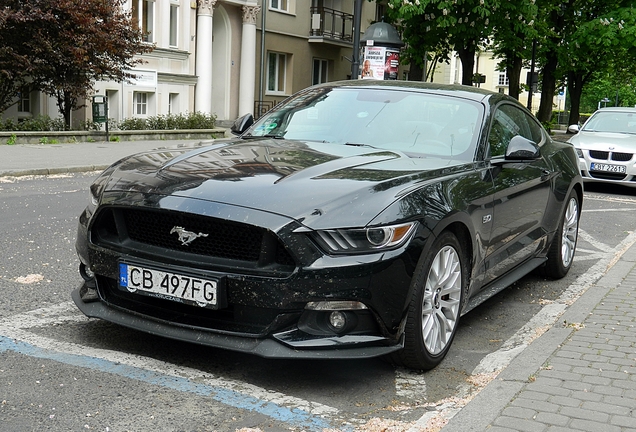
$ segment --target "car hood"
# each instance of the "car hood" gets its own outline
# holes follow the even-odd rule
[[[609,151],[631,153],[636,152],[636,135],[623,133],[601,132],[592,132],[582,131],[569,139],[569,142],[573,144],[577,148],[589,150]]]
[[[461,163],[435,158],[412,158],[401,152],[329,143],[306,142],[274,139],[208,142],[178,148],[162,149],[134,155],[119,162],[111,168],[105,191],[123,191],[201,200],[263,211],[289,217],[313,228],[328,228],[334,226],[364,226],[401,195],[418,184],[423,184],[441,176],[451,175],[463,169]]]

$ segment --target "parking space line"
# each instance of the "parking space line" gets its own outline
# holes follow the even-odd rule
[[[174,365],[154,359],[126,353],[89,347],[44,337],[36,334],[28,329],[67,322],[89,321],[76,310],[71,301],[46,308],[42,308],[3,319],[0,323],[0,353],[10,351],[36,358],[47,359],[65,364],[112,374],[147,383],[211,398],[225,405],[260,413],[281,422],[310,431],[320,431],[334,427],[339,410],[335,408],[268,390],[243,382],[213,376],[198,370],[181,366],[177,370]]]

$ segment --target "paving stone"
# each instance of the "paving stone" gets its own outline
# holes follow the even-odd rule
[[[585,391],[576,391],[572,393],[571,397],[583,401],[592,401],[601,402],[603,399],[603,395],[599,394],[595,392]]]
[[[548,427],[544,424],[539,422],[511,417],[500,416],[495,420],[494,425],[499,426],[506,428],[510,431],[510,430],[526,432],[544,432]]]
[[[610,417],[608,414],[601,413],[580,408],[568,407],[563,407],[559,413],[563,415],[577,419],[588,420],[599,422],[608,422]]]
[[[606,422],[599,422],[577,419],[573,419],[570,424],[571,430],[587,431],[592,432],[622,432],[620,427],[611,425]]]
[[[622,371],[607,371],[603,370],[600,374],[601,377],[605,377],[610,378],[614,380],[621,380],[626,378],[626,373]]]
[[[510,405],[517,406],[534,410],[538,412],[542,412],[555,413],[560,409],[559,405],[546,401],[540,400],[528,399],[528,394],[529,392],[525,391],[522,393],[523,397],[519,397],[513,400]],[[549,396],[545,394],[546,398]]]
[[[597,369],[601,371],[601,372],[608,371],[613,371],[615,372],[619,370],[619,365],[613,364],[609,362],[604,362],[602,363],[598,362],[594,362],[596,363],[592,363],[589,367],[592,369]]]
[[[577,373],[561,371],[557,370],[542,370],[540,373],[540,377],[545,377],[550,378],[559,379],[563,381],[580,381],[582,378],[581,374]]]
[[[572,429],[568,427],[569,428],[566,428],[558,426],[549,426],[546,432],[572,432]]]
[[[573,381],[568,381],[563,383],[562,387],[568,389],[575,391],[590,391],[594,387],[589,384],[581,382]]]
[[[573,368],[573,372],[581,375],[588,376],[599,376],[601,372],[597,369],[577,367]]]
[[[629,397],[610,396],[606,396],[603,400],[605,403],[620,406],[627,407],[631,409],[636,410],[636,399]]]
[[[612,381],[611,379],[605,377],[595,376],[585,376],[582,380],[582,382],[598,385],[604,385],[608,386],[611,385]]]
[[[628,407],[624,406],[615,405],[610,403],[597,402],[591,401],[587,401],[582,404],[581,408],[592,411],[603,412],[601,413],[616,415],[629,415],[631,411]]]
[[[570,421],[569,417],[558,414],[541,412],[542,413],[538,413],[534,419],[539,422],[544,423],[549,426],[555,425],[558,426],[567,426]]]
[[[522,398],[539,401],[546,401],[551,395],[541,392],[537,392],[528,389],[524,390],[522,396],[519,397]]]
[[[531,420],[537,415],[537,411],[531,409],[515,406],[511,407],[509,406],[502,411],[502,416],[514,417],[522,419],[527,419]],[[616,413],[619,414],[624,414],[622,413]]]
[[[626,389],[636,390],[636,382],[629,380],[625,380],[615,381],[613,384],[614,387]]]
[[[592,390],[593,393],[598,394],[604,396],[614,396],[621,397],[626,396],[626,390],[619,388],[615,386],[595,386]]]
[[[636,417],[618,416],[612,416],[610,423],[613,425],[631,429],[636,431]]]
[[[566,396],[553,396],[547,401],[549,402],[558,405],[568,407],[579,407],[582,405],[583,401],[579,399],[573,398],[569,396],[565,397]]]
[[[549,394],[547,395],[567,396],[571,393],[569,390],[554,386],[546,385],[542,385],[535,383],[531,383],[526,386],[527,390],[528,389],[535,392]]]

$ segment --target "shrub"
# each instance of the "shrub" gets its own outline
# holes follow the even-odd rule
[[[215,115],[198,112],[184,114],[175,114],[151,116],[145,119],[137,118],[130,118],[122,120],[118,125],[118,129],[123,130],[168,130],[191,129],[214,129],[216,121]]]
[[[214,129],[216,121],[216,116],[212,114],[207,114],[200,112],[194,112],[194,113],[151,116],[147,118],[128,118],[123,120],[117,124],[114,119],[108,119],[109,130],[168,130],[191,129]],[[64,121],[61,117],[53,119],[47,116],[39,116],[18,122],[12,119],[0,120],[0,130],[9,131],[65,131]],[[79,122],[80,129],[90,131],[96,131],[105,129],[103,124],[88,120]]]
[[[17,122],[12,119],[7,119],[0,123],[0,130],[15,131],[63,131],[65,130],[63,117],[52,119],[48,116],[39,116]]]

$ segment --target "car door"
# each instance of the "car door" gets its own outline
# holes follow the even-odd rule
[[[551,172],[542,155],[533,160],[503,162],[506,150],[513,137],[519,135],[541,146],[547,138],[543,129],[535,119],[521,108],[509,103],[504,103],[496,107],[488,136],[489,154],[491,162],[498,158],[498,163],[491,163],[491,171],[494,187],[494,196],[491,231],[484,263],[484,282],[487,283],[511,270],[533,256],[545,244],[546,238],[543,221],[550,192]]]

